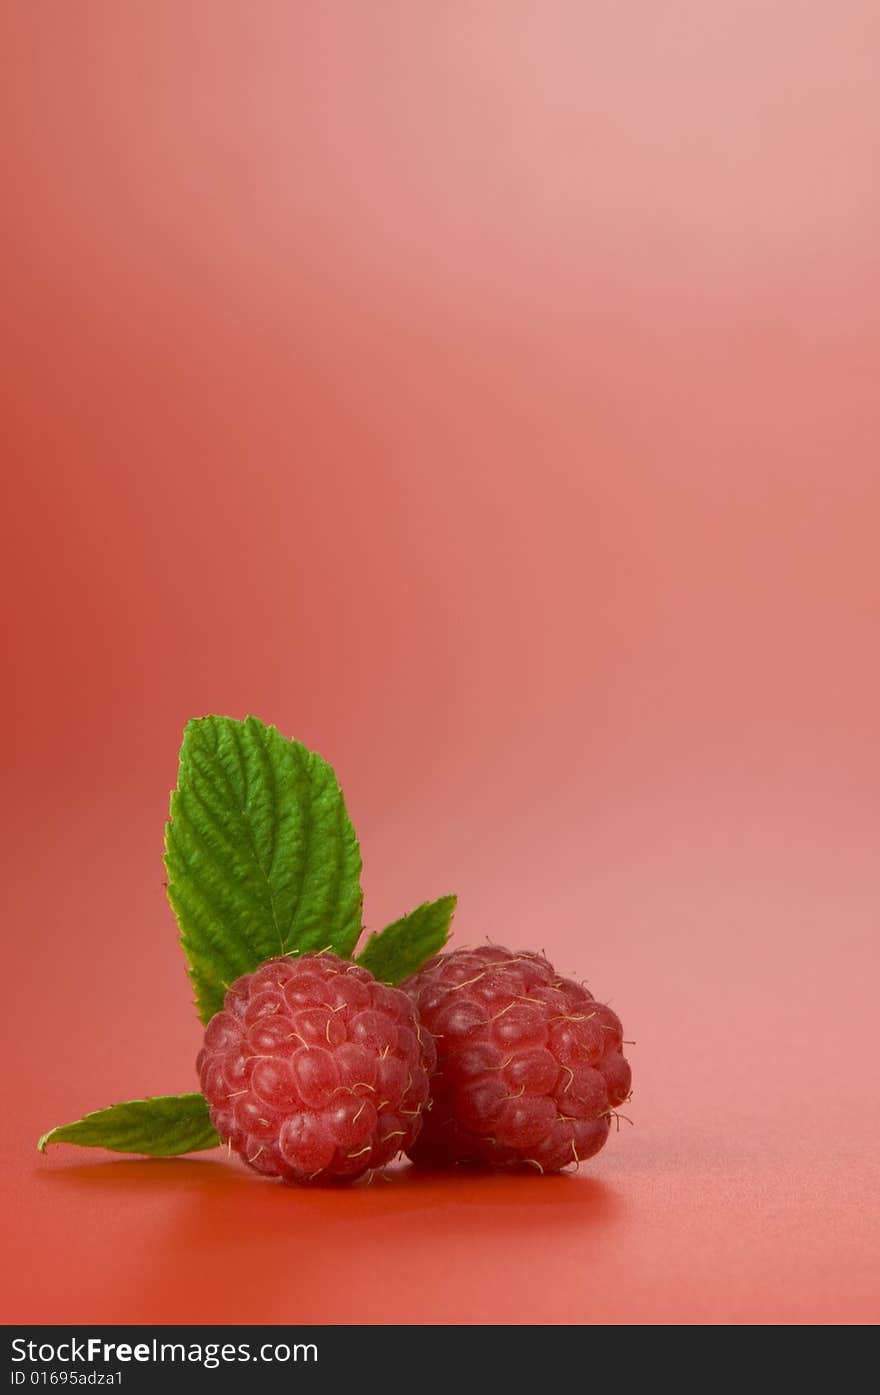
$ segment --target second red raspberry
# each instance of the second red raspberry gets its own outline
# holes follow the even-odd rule
[[[435,1038],[439,1062],[431,1083],[432,1106],[420,1135],[408,1152],[413,1160],[437,1166],[479,1162],[499,1169],[531,1166],[545,1173],[588,1159],[605,1144],[614,1107],[629,1097],[631,1070],[622,1053],[623,1033],[619,1018],[580,984],[558,974],[543,955],[490,946],[438,955],[403,985],[417,1006],[422,1023]]]

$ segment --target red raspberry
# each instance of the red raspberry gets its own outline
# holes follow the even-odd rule
[[[421,1020],[437,1043],[438,1067],[431,1081],[432,1107],[415,1145],[406,1149],[413,1160],[434,1166],[477,1161],[499,1169],[529,1164],[546,1173],[580,1162],[599,1151],[607,1139],[612,1108],[629,1097],[631,1072],[622,1052],[622,1028],[618,1017],[580,984],[560,976],[542,955],[489,946],[436,956],[402,985],[416,1004]]]
[[[384,1164],[413,1143],[419,1131],[436,1054],[432,1039],[421,1030],[411,999],[401,991],[379,983],[366,969],[327,952],[269,959],[254,972],[237,979],[226,992],[224,1008],[210,1020],[196,1065],[216,1131],[258,1172],[296,1182],[352,1179]]]

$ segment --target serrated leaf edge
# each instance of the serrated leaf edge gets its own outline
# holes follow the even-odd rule
[[[446,902],[451,903],[448,921],[443,940],[439,949],[434,949],[422,959],[413,973],[442,949],[451,936],[451,923],[456,911],[458,898],[457,893],[450,893],[443,896],[429,899],[420,903],[402,916],[389,923],[381,931],[373,932],[369,935],[360,953],[355,956],[356,962],[361,962],[371,948],[390,930],[395,930],[420,912]],[[370,973],[374,972],[367,964]]]

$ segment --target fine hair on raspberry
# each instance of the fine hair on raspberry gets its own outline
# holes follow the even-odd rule
[[[414,1144],[420,1129],[436,1055],[432,1039],[421,1027],[410,996],[378,981],[364,968],[328,952],[274,958],[234,982],[225,994],[224,1007],[209,1022],[196,1064],[213,1125],[222,1139],[256,1172],[295,1183],[352,1180],[383,1165]]]
[[[542,954],[489,946],[437,955],[402,985],[416,1004],[422,1023],[435,1039],[439,1061],[431,1081],[432,1107],[420,1136],[406,1149],[412,1160],[435,1167],[469,1163],[505,1169],[529,1166],[543,1173],[582,1163],[605,1145],[614,1108],[630,1096],[631,1070],[622,1052],[623,1030],[618,1016],[581,984],[559,974]]]

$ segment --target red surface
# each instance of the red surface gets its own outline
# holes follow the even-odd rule
[[[4,1225],[13,1232],[1,1283],[7,1320],[876,1321],[879,1113],[876,996],[880,790],[877,518],[880,339],[879,11],[855,0],[397,4],[57,3],[5,6],[4,431],[11,497],[2,561],[12,607],[5,688]],[[218,1157],[155,1164],[66,1151],[38,1159],[33,1144],[42,1129],[118,1098],[191,1087],[198,1036],[162,885],[161,830],[183,720],[203,711],[255,712],[329,755],[341,772],[366,853],[367,920],[374,927],[426,896],[459,891],[458,938],[538,946],[614,1002],[635,1041],[633,1119],[579,1178],[470,1180],[403,1176],[346,1194],[298,1193],[264,1184]]]

